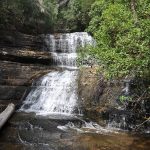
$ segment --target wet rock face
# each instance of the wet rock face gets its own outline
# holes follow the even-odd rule
[[[20,103],[18,103],[27,89],[31,84],[33,80],[42,74],[46,73],[50,70],[49,66],[51,63],[52,59],[51,55],[47,52],[43,50],[43,44],[42,40],[39,36],[35,36],[27,35],[15,32],[5,32],[1,31],[0,34],[0,102],[1,106],[3,106],[8,103],[10,102],[14,102],[18,104]]]
[[[81,68],[79,75],[78,85],[79,87],[79,91],[78,89],[80,99],[81,99],[82,104],[85,109],[98,109],[99,106],[103,107],[107,106],[111,106],[114,107],[118,104],[116,104],[116,99],[119,95],[121,92],[123,88],[123,83],[122,83],[118,81],[109,82],[109,83],[106,82],[101,74],[97,73],[97,67],[90,67],[86,68]]]
[[[149,131],[150,123],[149,119],[150,115],[150,105],[148,89],[149,85],[148,80],[146,80],[147,82],[142,81],[142,79],[134,79],[129,81],[131,82],[127,82],[130,80],[122,80],[107,82],[103,80],[102,76],[98,75],[96,72],[96,68],[82,68],[80,72],[79,81],[79,96],[81,101],[85,116],[86,116],[96,121],[100,124],[105,126],[108,125],[113,128],[120,128],[126,130],[145,132]]]
[[[99,97],[96,92],[97,91],[98,81],[98,75],[96,73],[96,68],[92,68],[88,67],[89,68],[81,68],[79,73],[78,86],[78,91],[79,97],[81,101],[83,107],[85,108],[89,108],[95,105],[99,101]],[[102,90],[103,92],[103,89],[99,89]],[[96,96],[97,94],[97,98]]]
[[[37,64],[50,65],[53,60],[51,56],[48,52],[40,51],[30,49],[20,48],[22,49],[18,48],[0,48],[0,58],[1,60],[5,60],[13,62],[23,63],[30,64]]]
[[[141,132],[149,132],[150,130],[150,120],[149,122],[150,113],[149,92],[148,88],[150,84],[149,79],[135,78],[131,79],[133,80],[125,80],[125,88],[124,88],[116,101],[118,103],[119,107],[118,106],[115,110],[111,110],[109,113],[109,121],[111,126],[116,126],[123,129]],[[118,124],[115,123],[117,122]]]
[[[40,49],[38,50],[42,49],[43,44],[42,46],[42,44],[43,42],[41,37],[39,36],[35,36],[23,34],[18,32],[14,32],[0,31],[0,47],[8,47],[6,48],[10,47],[25,48]]]
[[[0,61],[0,69],[1,73],[0,80],[0,112],[3,111],[8,103],[15,103],[17,106],[17,108],[21,105],[26,95],[30,89],[30,87],[33,81],[42,76],[53,70],[56,70],[56,68],[51,68],[51,70],[49,66],[47,66],[39,64],[29,64],[21,63],[6,61]]]
[[[142,112],[136,113],[134,111],[126,109],[122,110],[116,109],[112,109],[107,112],[108,114],[108,118],[107,123],[111,128],[115,128],[131,131],[145,133],[149,133],[150,129],[150,122],[144,118],[145,114],[145,113]]]
[[[50,70],[49,66],[42,65],[38,64],[30,64],[22,63],[7,61],[0,61],[0,101],[1,105],[3,105],[12,102],[19,104],[23,95],[30,85],[32,84],[33,80],[37,78],[43,74],[49,72]]]
[[[103,77],[102,75],[97,73],[97,67],[92,66],[94,67],[89,67],[81,68],[80,70],[78,82],[78,92],[82,107],[83,107],[84,112],[85,116],[92,119],[96,121],[100,124],[102,125],[106,125],[106,123],[107,122],[103,121],[108,119],[108,114],[106,113],[110,108],[115,107],[117,106],[116,99],[119,95],[121,92],[123,88],[122,85],[124,84],[117,82],[113,81],[115,82],[109,83],[105,82]]]

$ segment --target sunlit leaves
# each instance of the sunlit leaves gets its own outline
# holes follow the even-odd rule
[[[144,75],[145,71],[149,70],[150,64],[150,21],[149,16],[150,12],[148,0],[144,1],[140,0],[136,3],[136,9],[138,16],[138,21],[135,25],[134,17],[130,8],[130,1],[126,1],[120,0],[116,1],[106,0],[97,0],[92,6],[93,9],[91,10],[90,14],[92,17],[88,30],[93,33],[95,38],[97,42],[97,47],[92,50],[97,58],[101,63],[103,65],[107,75],[110,77],[119,76],[131,75],[135,75],[139,76]]]

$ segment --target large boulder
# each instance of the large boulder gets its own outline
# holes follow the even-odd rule
[[[149,79],[144,80],[140,78],[139,79],[135,78],[129,79],[123,80],[125,79],[111,80],[108,81],[103,79],[102,73],[97,73],[97,68],[93,67],[84,67],[80,69],[80,70],[78,82],[79,88],[78,87],[78,92],[81,103],[82,109],[83,107],[84,112],[83,112],[85,116],[95,121],[104,126],[108,126],[114,128],[120,128],[126,130],[131,130],[143,132],[149,132],[150,118],[150,113],[149,86],[150,84]]]

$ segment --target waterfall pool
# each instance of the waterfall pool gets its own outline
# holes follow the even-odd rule
[[[111,131],[108,129],[99,128],[99,132],[92,127],[82,128],[80,122],[77,118],[57,115],[57,116],[51,115],[53,116],[38,116],[34,114],[36,113],[31,113],[17,112],[10,120],[3,130],[1,131],[0,138],[0,149],[3,150],[149,150],[150,140],[150,136],[145,134],[146,135],[141,135],[120,131]],[[76,129],[74,126],[72,125],[76,125]]]

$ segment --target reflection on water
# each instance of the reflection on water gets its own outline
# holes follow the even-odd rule
[[[0,138],[0,150],[149,150],[150,140],[150,135],[135,135],[124,132],[119,131],[115,132],[105,132],[104,128],[97,127],[97,125],[90,123],[85,127],[82,121],[76,118],[72,118],[65,116],[63,121],[61,117],[56,118],[54,117],[46,117],[36,116],[33,114],[20,113],[20,112],[14,115],[5,128],[1,131]],[[59,127],[67,127],[67,124],[70,129],[63,130]],[[98,129],[94,129],[95,126]],[[101,132],[96,132],[99,130]],[[78,122],[81,121],[81,124]]]
[[[84,134],[79,137],[75,143],[74,146],[75,149],[90,150],[148,150],[149,148],[150,142],[147,138],[141,137],[132,136],[127,134],[123,134],[119,133],[121,134],[111,134],[107,135],[97,134]]]

